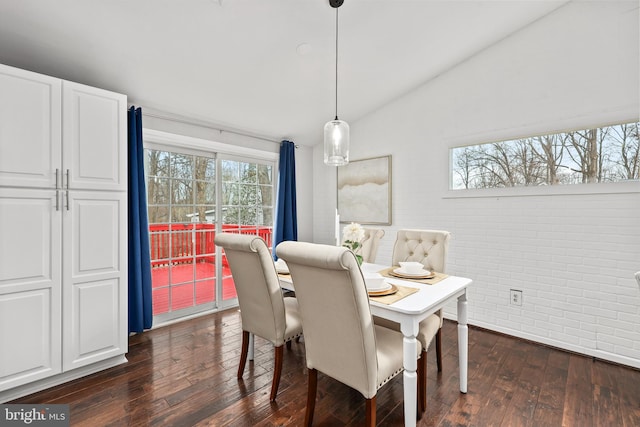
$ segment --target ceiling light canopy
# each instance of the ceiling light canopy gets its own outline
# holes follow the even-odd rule
[[[344,0],[329,0],[330,6],[336,9],[336,69],[335,73],[336,77],[335,96],[335,119],[326,123],[324,127],[324,162],[326,165],[337,166],[346,165],[349,161],[349,150],[350,134],[349,125],[338,118],[338,8],[342,5]]]

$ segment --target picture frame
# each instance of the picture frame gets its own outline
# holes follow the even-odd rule
[[[391,225],[392,221],[391,197],[392,181],[392,168],[391,155],[351,161],[346,165],[337,168],[337,205],[340,222],[353,222],[365,224]]]

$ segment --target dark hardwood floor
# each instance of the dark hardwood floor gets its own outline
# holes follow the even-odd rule
[[[242,382],[236,379],[240,347],[240,319],[237,308],[164,327],[131,337],[127,364],[16,400],[11,403],[61,403],[70,405],[71,424],[75,426],[299,426],[303,424],[306,399],[306,373],[303,342],[293,344],[291,350],[285,350],[283,374],[276,403],[269,402],[273,356],[272,345],[256,337],[255,361],[248,364]],[[457,361],[457,331],[455,322],[446,321],[443,332],[444,369],[441,374],[436,373],[435,352],[428,353],[428,407],[418,426],[640,426],[640,371],[565,352],[472,327],[469,331],[469,390],[466,395],[459,392]],[[364,424],[365,400],[357,392],[319,373],[314,426],[355,426]],[[379,426],[399,426],[403,424],[402,375],[382,388],[378,394],[377,420]]]

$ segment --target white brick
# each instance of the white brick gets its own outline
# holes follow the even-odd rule
[[[586,349],[596,349],[597,347],[597,342],[594,340],[592,340],[581,338],[579,342],[581,344],[578,344],[582,347]]]
[[[571,301],[576,304],[583,306],[583,309],[587,311],[587,310],[591,310],[592,307],[599,307],[600,305],[600,300],[597,298],[575,297],[577,298],[571,298]]]
[[[562,333],[563,329],[562,325],[558,325],[550,322],[539,321],[535,321],[535,325],[537,328],[541,328],[547,330],[550,334],[553,330],[553,332]]]
[[[598,340],[596,342],[596,349],[612,353],[616,352],[615,351],[615,346],[612,344]]]
[[[634,343],[640,341],[640,332],[634,332],[624,329],[619,328],[615,330],[615,336],[618,337],[629,340]]]
[[[560,301],[553,301],[552,303],[552,307],[555,308],[562,310],[565,312],[563,318],[564,316],[565,318],[567,310],[569,312],[581,313],[583,308],[583,306],[578,304],[568,302]]]
[[[583,313],[582,310],[579,312],[568,312],[564,314],[567,319],[580,321],[582,324],[589,323],[595,323],[596,319],[595,316]]]
[[[598,317],[613,319],[617,319],[617,312],[613,310],[609,310],[597,308],[592,308],[591,312]]]
[[[565,333],[569,335],[575,336],[584,339],[591,340],[595,340],[596,338],[596,334],[592,332],[588,332],[583,330],[579,328],[574,328],[568,327],[566,328],[565,329]]]
[[[597,337],[598,342],[609,343],[613,345],[630,349],[633,348],[634,341],[627,339],[610,335],[602,334],[598,334]]]
[[[580,339],[576,336],[571,336],[563,333],[559,333],[551,331],[549,334],[549,337],[558,341],[574,345],[579,345],[580,341]]]
[[[604,309],[620,312],[628,313],[630,314],[637,313],[638,308],[636,305],[628,304],[612,303],[605,301],[601,302],[601,307]]]

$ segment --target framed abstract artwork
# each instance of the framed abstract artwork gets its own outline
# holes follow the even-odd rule
[[[391,155],[352,161],[345,165],[337,168],[337,204],[340,222],[356,222],[362,224],[370,224],[391,225]]]

